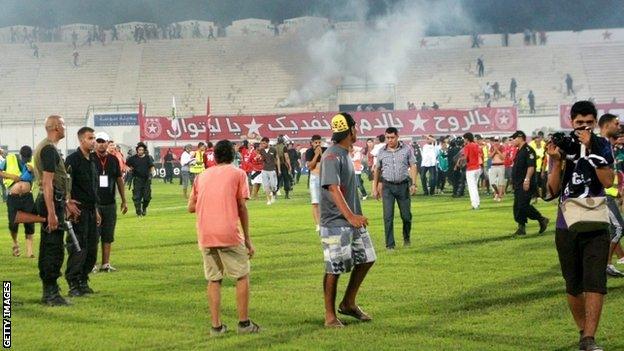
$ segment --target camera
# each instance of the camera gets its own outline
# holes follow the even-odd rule
[[[576,154],[579,149],[579,145],[578,138],[575,133],[575,131],[571,131],[570,135],[566,135],[564,132],[557,132],[552,135],[551,139],[552,143],[558,147],[564,153],[570,155]]]

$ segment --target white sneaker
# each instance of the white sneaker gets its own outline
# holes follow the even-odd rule
[[[362,199],[363,200],[367,200],[367,196],[363,196]]]
[[[320,225],[316,225],[316,232],[320,232]]]
[[[616,263],[619,264],[624,264],[624,257],[619,259],[618,259]]]
[[[114,272],[118,270],[114,268],[114,267],[109,264],[104,264],[106,265],[102,265],[101,269],[100,267],[100,272]]]
[[[99,269],[97,265],[95,265],[92,270],[91,273],[95,273],[99,272]]]
[[[272,203],[270,199],[269,201],[267,201],[266,205],[267,203],[267,205],[271,205]]]
[[[272,195],[271,198],[270,203],[271,201],[271,204],[275,202],[276,201],[276,197]]]

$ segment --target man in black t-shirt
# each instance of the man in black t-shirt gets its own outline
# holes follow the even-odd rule
[[[97,258],[98,236],[98,229],[101,219],[97,210],[98,203],[97,188],[97,175],[94,152],[95,142],[94,129],[87,127],[83,127],[78,130],[79,147],[76,151],[68,156],[64,163],[71,180],[71,199],[78,201],[79,215],[74,220],[74,231],[80,247],[80,252],[72,243],[71,238],[67,238],[68,256],[65,277],[69,285],[69,296],[78,297],[93,293],[88,284],[88,276],[95,264]]]
[[[98,271],[109,272],[117,271],[110,264],[110,258],[111,246],[114,240],[114,234],[117,218],[115,194],[116,187],[121,198],[121,205],[120,207],[122,214],[126,214],[128,209],[125,194],[125,190],[122,173],[119,164],[119,162],[115,156],[108,153],[108,149],[110,142],[110,137],[105,132],[100,132],[95,135],[96,141],[96,164],[98,175],[98,187],[97,191],[100,202],[99,209],[102,220],[100,228],[100,235],[102,246],[102,264]]]
[[[327,148],[321,146],[321,135],[313,135],[310,142],[310,148],[307,149],[305,154],[306,166],[309,172],[308,183],[313,211],[313,217],[315,221],[317,233],[320,229],[320,212],[319,205],[321,193],[320,186],[320,163],[322,154]]]
[[[146,215],[146,210],[151,200],[151,180],[153,177],[155,171],[153,158],[147,154],[147,146],[142,142],[138,142],[136,149],[136,154],[128,159],[126,163],[129,168],[131,169],[133,178],[133,200],[137,216],[141,217]]]

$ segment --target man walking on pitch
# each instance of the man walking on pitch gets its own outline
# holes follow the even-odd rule
[[[345,295],[338,309],[339,313],[353,317],[361,321],[370,321],[371,317],[361,310],[356,303],[356,296],[362,282],[376,259],[376,255],[367,229],[368,221],[363,215],[357,189],[357,183],[353,166],[349,156],[349,149],[356,140],[355,120],[348,113],[340,113],[333,117],[331,123],[333,145],[326,150],[321,159],[321,185],[320,218],[321,225],[320,234],[325,263],[324,290],[325,312],[325,327],[340,328],[345,325],[336,317],[335,307],[338,281],[340,274],[352,271]]]
[[[147,151],[147,146],[142,142],[138,142],[136,149],[137,154],[127,159],[127,166],[131,169],[133,176],[133,200],[137,217],[142,217],[146,216],[146,210],[151,200],[151,181],[155,173],[154,162],[152,157],[146,153]]]
[[[574,129],[573,146],[562,150],[552,142],[547,145],[547,152],[552,162],[548,179],[548,189],[551,196],[560,196],[555,236],[556,245],[563,277],[566,283],[567,301],[580,335],[579,350],[603,350],[596,345],[594,337],[598,327],[607,287],[606,271],[609,251],[609,234],[606,225],[602,229],[592,228],[579,228],[575,230],[571,229],[568,216],[564,215],[563,209],[567,200],[591,203],[606,195],[604,189],[613,186],[614,174],[612,167],[614,160],[611,146],[608,141],[593,134],[597,121],[597,109],[591,101],[577,101],[572,107],[570,112],[571,124]],[[594,211],[579,210],[582,220],[597,220]]]
[[[238,333],[256,333],[260,331],[260,327],[248,318],[250,258],[254,256],[254,249],[249,234],[249,220],[246,202],[250,196],[246,172],[231,165],[234,158],[233,144],[225,139],[217,143],[214,150],[216,165],[197,176],[188,205],[189,212],[196,213],[198,243],[203,256],[205,276],[208,281],[207,291],[209,300],[212,327],[211,335],[222,335],[228,330],[220,318],[221,284],[224,274],[236,279],[236,295],[238,314]],[[242,236],[239,227],[239,222],[242,229]]]
[[[71,199],[77,202],[80,213],[74,220],[74,231],[81,249],[79,251],[72,243],[71,239],[67,238],[68,250],[67,266],[65,274],[69,287],[69,296],[78,297],[93,293],[88,284],[88,275],[92,270],[97,260],[98,234],[98,227],[101,223],[101,218],[98,211],[99,200],[97,194],[97,174],[94,151],[95,143],[94,129],[87,127],[83,127],[78,130],[79,147],[75,152],[68,156],[64,164],[71,181]]]
[[[394,205],[397,201],[403,225],[403,238],[404,246],[409,246],[412,220],[411,205],[411,197],[417,190],[417,180],[416,159],[411,148],[399,141],[398,131],[394,126],[385,130],[386,145],[379,151],[374,171],[373,196],[377,199],[382,198],[383,204],[384,230],[387,250],[395,249],[394,230]],[[431,191],[435,191],[435,183],[431,182]],[[432,158],[435,168],[435,153]],[[433,145],[429,145],[434,153]],[[429,174],[434,178],[433,171]],[[422,186],[427,186],[425,181]]]
[[[512,182],[514,189],[514,202],[513,207],[514,219],[518,225],[515,235],[521,236],[526,235],[526,224],[528,219],[536,220],[539,224],[539,234],[542,234],[547,228],[549,220],[541,215],[541,214],[530,202],[532,195],[537,187],[535,173],[537,156],[533,148],[528,145],[526,141],[526,134],[522,131],[517,131],[510,137],[518,149],[512,170]]]
[[[275,197],[278,187],[278,177],[281,170],[280,160],[274,147],[269,146],[269,138],[263,137],[260,144],[260,149],[257,157],[263,161],[263,169],[261,174],[263,186],[267,197],[267,205],[270,205],[275,202]]]
[[[96,143],[96,152],[97,160],[96,165],[98,173],[98,188],[97,193],[100,201],[99,208],[101,217],[100,236],[102,248],[102,264],[99,270],[105,272],[112,272],[117,270],[110,265],[110,256],[112,243],[114,242],[114,235],[117,218],[117,211],[115,195],[116,187],[121,198],[121,202],[120,209],[122,214],[126,214],[128,209],[125,194],[125,190],[121,170],[119,166],[117,157],[108,153],[108,148],[110,137],[105,132],[100,132],[95,135]]]

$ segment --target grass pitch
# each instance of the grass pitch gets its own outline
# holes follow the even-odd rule
[[[526,238],[511,238],[514,229],[511,196],[499,204],[482,195],[482,210],[471,211],[468,198],[452,199],[447,195],[432,197],[416,196],[412,203],[413,218],[412,247],[400,248],[393,253],[385,252],[381,203],[370,199],[363,202],[364,211],[369,220],[378,259],[363,284],[358,302],[375,320],[365,325],[345,317],[348,326],[343,330],[327,330],[323,328],[322,278],[323,264],[320,242],[314,228],[305,181],[303,176],[291,200],[280,199],[270,207],[260,200],[249,202],[252,239],[256,247],[256,257],[252,260],[251,317],[264,328],[262,334],[238,337],[234,331],[220,338],[209,338],[209,320],[201,258],[196,242],[194,216],[188,213],[179,186],[154,182],[154,198],[146,218],[137,218],[131,212],[119,218],[111,262],[119,272],[92,274],[91,286],[96,290],[95,296],[72,299],[73,307],[51,308],[40,306],[41,289],[36,259],[11,257],[11,243],[6,224],[6,206],[0,207],[0,229],[5,233],[0,240],[0,270],[2,278],[13,282],[13,298],[25,303],[12,309],[13,348],[17,350],[237,350],[245,349],[330,350],[576,350],[578,335],[567,306],[554,243],[554,204],[540,202],[537,207],[552,221],[545,235],[537,236],[537,223],[529,223]],[[624,280],[611,279],[597,341],[609,350],[624,350],[624,319],[622,315]],[[226,280],[222,293],[223,321],[235,330],[236,318],[233,281]],[[341,278],[338,300],[343,296],[347,276]],[[400,220],[396,210],[395,233],[400,233]],[[65,295],[68,286],[62,277],[59,281]],[[20,242],[24,253],[23,236],[20,232]],[[36,248],[40,241],[37,225]]]

